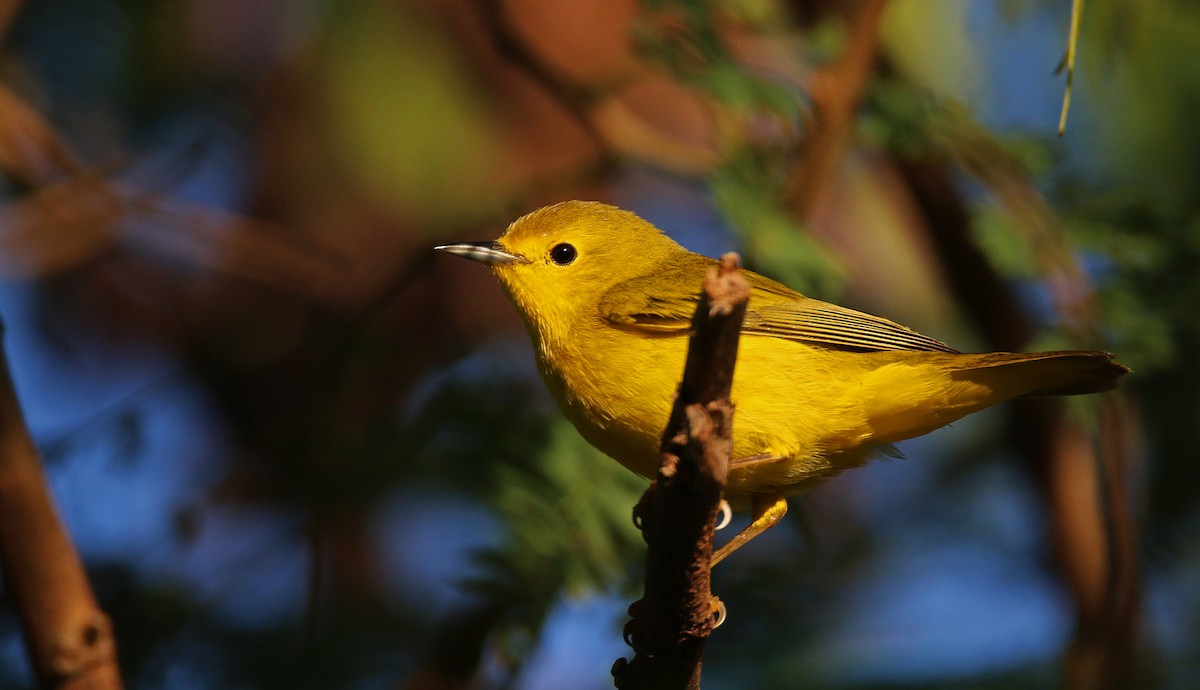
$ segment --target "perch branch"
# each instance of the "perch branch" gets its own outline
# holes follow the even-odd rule
[[[728,478],[733,408],[729,398],[741,327],[749,295],[749,285],[739,271],[737,254],[725,254],[718,269],[709,271],[693,322],[684,374],[662,441],[662,462],[658,475],[633,511],[648,546],[644,599],[630,608],[634,618],[626,625],[626,637],[636,654],[631,662],[620,658],[612,669],[616,686],[625,689],[658,688],[698,688],[703,651],[714,622],[714,602],[709,584],[716,511]]]

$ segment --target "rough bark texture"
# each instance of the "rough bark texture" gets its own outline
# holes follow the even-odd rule
[[[704,647],[713,626],[715,608],[710,586],[710,569],[716,512],[727,480],[730,458],[733,407],[729,400],[739,337],[750,287],[737,270],[738,256],[729,253],[722,258],[720,271],[709,272],[694,320],[684,375],[663,439],[663,459],[658,475],[633,512],[648,544],[644,599],[630,607],[633,618],[626,626],[626,637],[636,654],[631,662],[620,658],[612,669],[616,686],[625,689],[698,688]]]

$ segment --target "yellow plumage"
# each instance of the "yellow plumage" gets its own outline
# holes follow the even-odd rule
[[[1087,393],[1110,389],[1127,369],[1103,352],[1074,352],[965,354],[891,321],[809,298],[774,281],[746,271],[752,287],[733,383],[735,459],[768,455],[769,460],[733,465],[727,497],[744,505],[753,495],[779,496],[864,462],[874,449],[933,430],[1000,401],[1020,396]],[[687,251],[637,215],[603,204],[576,201],[543,208],[519,219],[495,242],[445,246],[440,249],[489,264],[524,318],[536,349],[541,374],[562,410],[588,441],[638,474],[652,478],[659,464],[659,444],[685,360],[688,329],[705,273],[716,261]]]

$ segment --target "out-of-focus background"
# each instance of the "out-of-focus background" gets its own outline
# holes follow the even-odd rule
[[[920,0],[476,0],[368,2],[325,0],[11,0],[0,4],[0,315],[18,391],[64,518],[116,630],[123,673],[135,688],[607,688],[627,606],[638,597],[643,545],[628,516],[644,483],[585,445],[547,401],[520,321],[484,268],[430,251],[438,242],[495,238],[519,214],[565,198],[602,199],[639,212],[696,252],[741,251],[748,265],[813,295],[891,317],[966,350],[1077,347],[1113,350],[1136,371],[1117,393],[1064,405],[1007,405],[901,446],[904,455],[836,478],[796,501],[791,518],[716,570],[714,586],[731,615],[709,642],[704,687],[956,688],[1200,687],[1200,471],[1195,442],[1200,419],[1200,59],[1200,6],[1188,0],[1092,0],[1083,17],[1067,136],[1057,139],[1071,3],[1027,0],[963,3]],[[11,606],[0,599],[0,688],[33,685]]]

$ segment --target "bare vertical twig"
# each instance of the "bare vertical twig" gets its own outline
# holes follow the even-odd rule
[[[1059,137],[1064,137],[1071,100],[1079,32],[1084,4],[1084,0],[1073,0],[1068,41],[1062,61],[1058,67],[1058,71],[1066,70],[1067,76],[1057,133]]]
[[[683,379],[663,439],[660,472],[633,512],[648,544],[644,599],[630,608],[633,615],[625,633],[636,654],[631,662],[619,658],[613,669],[615,684],[622,689],[699,688],[702,657],[715,618],[710,583],[710,568],[716,511],[727,480],[732,444],[732,404],[729,399],[741,327],[749,295],[749,285],[738,271],[737,254],[725,254],[720,269],[709,271],[693,324]]]
[[[0,351],[0,570],[18,613],[31,662],[41,687],[59,690],[109,690],[122,687],[116,656],[116,647],[111,623],[95,601],[81,562],[55,512],[38,455],[25,426],[2,347]]]

